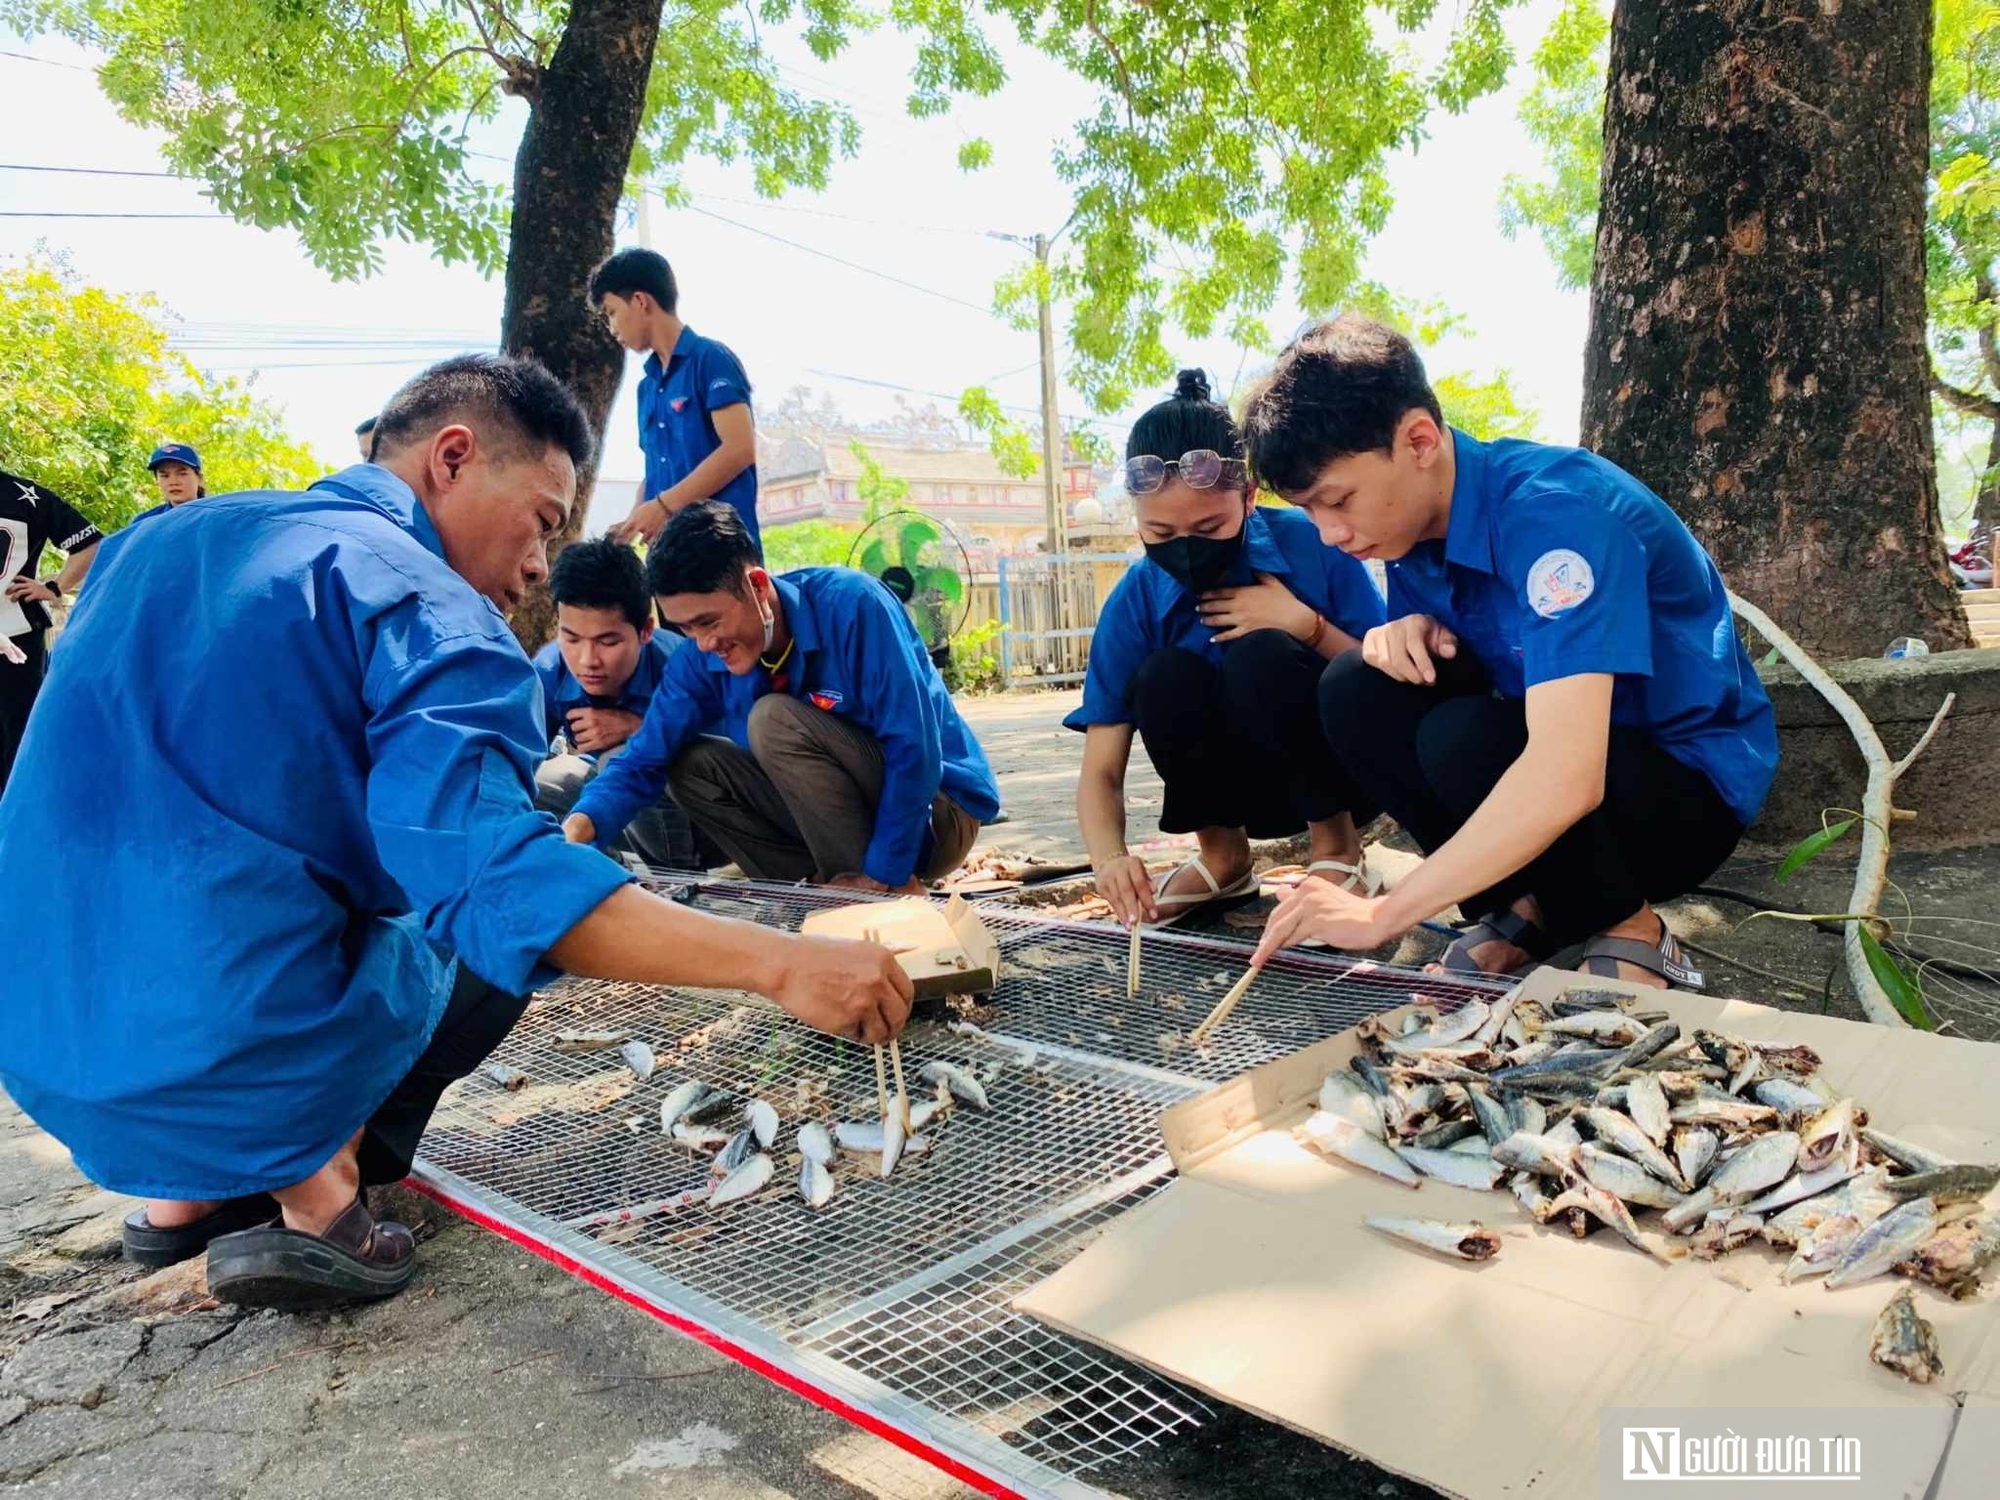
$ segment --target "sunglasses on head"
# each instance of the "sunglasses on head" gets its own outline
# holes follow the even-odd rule
[[[1247,467],[1242,460],[1224,457],[1212,449],[1189,450],[1174,461],[1151,455],[1141,455],[1127,460],[1124,469],[1124,482],[1129,495],[1140,496],[1155,492],[1164,484],[1171,469],[1190,488],[1204,490],[1220,486],[1237,489],[1247,483]]]

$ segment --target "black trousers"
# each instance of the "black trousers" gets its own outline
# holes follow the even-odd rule
[[[1534,896],[1543,911],[1543,928],[1558,947],[1582,940],[1634,915],[1643,904],[1680,896],[1712,874],[1733,851],[1744,829],[1705,774],[1674,757],[1642,730],[1614,724],[1609,737],[1604,801],[1521,870],[1460,904],[1472,916],[1501,910],[1523,896]],[[1329,663],[1320,685],[1320,707],[1328,743],[1364,795],[1375,798],[1429,854],[1462,828],[1528,744],[1524,702],[1492,696],[1483,669],[1462,652],[1459,658],[1438,664],[1440,680],[1432,688],[1401,683],[1365,664],[1357,648]]]
[[[475,976],[462,963],[447,1008],[427,1048],[364,1127],[358,1154],[362,1185],[394,1184],[408,1174],[423,1134],[443,1092],[455,1081],[478,1069],[526,1010],[527,998],[506,994]]]
[[[46,658],[46,632],[38,630],[14,639],[15,645],[24,651],[28,660],[22,665],[0,659],[0,791],[4,791],[31,711],[45,674]]]
[[[1363,823],[1379,809],[1361,796],[1330,750],[1321,729],[1315,692],[1325,661],[1281,631],[1258,631],[1225,645],[1220,667],[1183,648],[1164,648],[1145,660],[1135,678],[1130,705],[1146,751],[1165,785],[1160,830],[1180,834],[1208,827],[1243,828],[1250,837],[1273,838],[1300,833],[1305,825],[1351,811]]]

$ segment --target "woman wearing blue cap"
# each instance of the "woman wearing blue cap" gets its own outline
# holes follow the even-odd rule
[[[163,502],[140,513],[135,519],[144,519],[206,495],[200,456],[191,445],[169,442],[155,449],[147,464],[157,483]]]

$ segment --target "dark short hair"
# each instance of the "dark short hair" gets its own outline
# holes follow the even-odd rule
[[[379,460],[453,422],[463,422],[479,433],[482,441],[501,450],[516,449],[532,453],[551,445],[562,447],[578,470],[588,467],[595,449],[587,416],[567,388],[549,371],[533,359],[491,354],[465,354],[441,361],[412,379],[393,395],[378,417],[371,453]]]
[[[707,501],[685,507],[675,514],[649,552],[646,567],[647,584],[652,594],[660,597],[726,591],[742,595],[743,568],[762,565],[756,546],[737,511],[725,502]]]
[[[1174,395],[1152,406],[1135,421],[1127,441],[1126,459],[1147,456],[1173,461],[1190,450],[1211,449],[1226,458],[1240,458],[1244,452],[1241,435],[1227,408],[1213,401],[1205,372],[1199,369],[1180,370]]]
[[[374,430],[378,422],[378,415],[370,415],[357,424],[353,433],[358,437],[367,435]]]
[[[1359,314],[1349,313],[1307,329],[1280,354],[1272,371],[1252,388],[1242,425],[1251,466],[1260,483],[1281,494],[1308,490],[1328,463],[1356,454],[1391,449],[1399,422],[1411,409],[1424,409],[1442,426],[1443,414],[1413,344],[1394,328]]]
[[[644,565],[633,548],[602,537],[570,544],[561,551],[551,569],[549,587],[554,603],[585,608],[619,610],[635,630],[643,630],[653,619]]]
[[[667,314],[676,312],[678,296],[677,282],[666,258],[655,251],[634,247],[616,252],[596,268],[591,279],[589,294],[592,305],[600,304],[607,294],[629,298],[634,292],[646,292]]]

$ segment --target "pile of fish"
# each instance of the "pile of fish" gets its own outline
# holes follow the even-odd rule
[[[1810,1047],[1758,1043],[1703,1028],[1688,1036],[1662,1012],[1626,1012],[1617,992],[1575,988],[1546,1008],[1515,993],[1444,1014],[1423,1002],[1393,1027],[1378,1017],[1358,1028],[1363,1046],[1349,1068],[1325,1079],[1315,1112],[1295,1133],[1311,1150],[1417,1189],[1426,1177],[1481,1191],[1507,1188],[1537,1223],[1563,1225],[1580,1238],[1602,1225],[1659,1260],[1712,1259],[1756,1241],[1790,1252],[1784,1282],[1823,1275],[1833,1289],[1894,1271],[1965,1299],[2000,1252],[2000,1219],[1982,1205],[2000,1179],[2000,1167],[1956,1163],[1873,1128],[1859,1101],[1835,1096],[1816,1079],[1820,1060]],[[1477,1224],[1371,1218],[1371,1226],[1449,1256],[1476,1261],[1497,1253],[1499,1240]],[[1892,1302],[1877,1333],[1878,1361],[1914,1379],[1936,1358],[1927,1323]],[[1637,1217],[1655,1211],[1661,1234],[1642,1231]]]
[[[836,1123],[830,1131],[818,1121],[806,1121],[796,1132],[800,1160],[798,1195],[815,1210],[831,1202],[838,1188],[833,1171],[839,1152],[869,1160],[886,1179],[903,1157],[928,1153],[935,1137],[919,1133],[962,1101],[984,1111],[992,1106],[981,1080],[970,1070],[942,1060],[926,1064],[918,1076],[934,1085],[935,1096],[911,1102],[907,1122],[894,1103],[884,1118]],[[761,1099],[747,1100],[694,1080],[672,1088],[660,1106],[661,1131],[687,1150],[714,1156],[711,1172],[718,1180],[707,1201],[712,1209],[756,1195],[772,1182],[777,1166],[769,1153],[779,1131],[776,1108]],[[733,1130],[715,1122],[733,1115],[741,1121]]]

